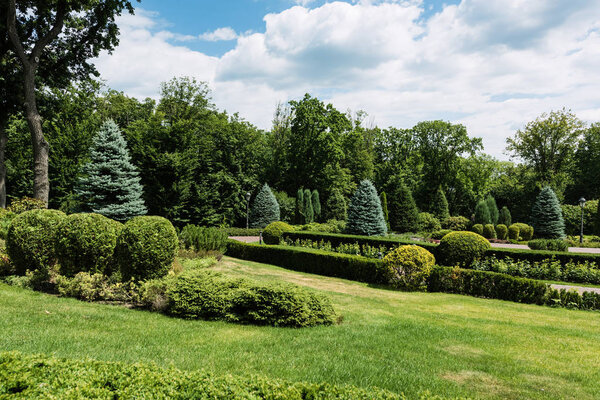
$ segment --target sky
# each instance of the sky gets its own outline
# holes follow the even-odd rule
[[[465,125],[470,136],[483,138],[485,152],[501,159],[507,159],[505,139],[545,112],[567,108],[588,123],[600,121],[600,3],[595,0],[359,0],[337,1],[309,0],[144,0],[136,6],[135,15],[124,14],[118,18],[120,44],[111,54],[103,52],[95,63],[107,85],[137,98],[159,98],[160,83],[179,76],[189,76],[208,83],[217,108],[240,116],[262,129],[270,129],[276,105],[300,98],[309,93],[345,112],[363,110],[369,114],[365,122],[369,126],[409,128],[420,121],[440,119]]]

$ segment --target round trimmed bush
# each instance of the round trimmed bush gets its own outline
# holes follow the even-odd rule
[[[491,248],[490,244],[484,237],[473,232],[463,231],[457,231],[450,233],[443,237],[437,249],[438,256],[442,265],[451,266],[461,265],[462,266],[470,266],[473,261],[482,257],[487,250]]]
[[[531,226],[524,223],[516,223],[512,225],[515,225],[519,227],[519,232],[520,240],[527,241],[531,240],[533,237],[534,232],[534,228]]]
[[[508,238],[511,240],[518,241],[520,236],[520,228],[518,224],[513,224],[508,227]]]
[[[441,223],[443,229],[447,229],[453,231],[464,231],[468,229],[470,225],[471,221],[467,218],[463,216],[452,216],[444,219]]]
[[[507,238],[508,230],[507,226],[503,224],[500,224],[495,227],[495,229],[497,234],[497,238],[501,240],[506,240]]]
[[[426,281],[430,274],[435,263],[435,258],[432,253],[419,246],[413,245],[405,245],[397,248],[386,255],[383,260],[390,275],[390,283],[396,286],[410,290],[424,290],[426,286]]]
[[[439,220],[433,214],[425,212],[418,213],[418,224],[420,231],[427,232],[433,232],[441,230],[441,225]]]
[[[485,224],[483,228],[483,236],[487,239],[494,239],[497,237],[496,232],[496,231],[493,224]]]
[[[118,234],[124,225],[100,214],[86,213],[68,215],[59,226],[56,248],[56,252],[60,266],[61,275],[73,276],[79,272],[100,273],[108,275],[112,272],[114,263],[113,255]]]
[[[483,235],[484,226],[481,224],[474,224],[471,229],[472,231],[473,232],[479,235]]]
[[[443,236],[453,231],[448,229],[447,229],[443,229],[432,233],[430,237],[431,237],[431,239],[439,240],[443,238]]]
[[[271,223],[264,228],[263,233],[263,239],[265,244],[276,245],[280,243],[280,240],[284,232],[289,232],[295,230],[292,226],[284,222],[280,221],[276,221]]]
[[[178,247],[178,239],[177,234],[171,222],[160,216],[139,216],[133,218],[126,223],[118,236],[114,253],[124,280],[134,278],[140,280],[159,278],[167,274],[174,260]]]
[[[57,210],[38,209],[23,212],[15,217],[12,221],[8,230],[6,244],[8,254],[17,274],[24,274],[28,270],[33,270],[37,269],[44,270],[56,263],[56,257],[55,248],[57,239],[58,229],[65,217],[64,213]]]

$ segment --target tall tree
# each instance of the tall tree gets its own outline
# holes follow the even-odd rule
[[[97,57],[102,50],[112,50],[118,43],[118,28],[114,18],[125,9],[133,14],[133,8],[130,1],[122,0],[36,0],[24,1],[8,0],[6,15],[8,36],[16,58],[18,58],[23,75],[21,82],[25,101],[25,113],[31,135],[34,160],[34,182],[33,193],[35,198],[48,202],[49,194],[48,160],[49,154],[49,146],[42,129],[42,119],[38,109],[37,94],[38,75],[49,76],[62,81],[89,76],[96,73],[95,66],[87,60]]]
[[[475,224],[480,224],[484,225],[492,223],[490,212],[486,200],[480,200],[477,204],[475,209],[474,216],[474,220]]]
[[[564,238],[565,234],[565,225],[560,204],[554,191],[548,185],[541,190],[531,211],[531,225],[533,226],[535,235],[541,238],[558,239]]]
[[[310,189],[305,189],[304,192],[304,204],[303,208],[304,214],[304,222],[305,224],[309,224],[313,222],[314,220],[314,211],[312,201],[312,197]]]
[[[418,210],[410,190],[399,176],[396,175],[391,177],[386,186],[386,189],[390,195],[388,204],[390,224],[391,230],[399,232],[414,232],[418,230]]]
[[[430,210],[435,217],[441,221],[450,216],[448,206],[448,202],[446,198],[445,193],[440,185],[437,190],[432,199],[432,204],[431,202]]]
[[[312,193],[311,199],[312,207],[314,215],[314,219],[317,223],[321,221],[321,205],[320,200],[319,193],[315,188]]]
[[[600,168],[600,123],[594,123],[584,131],[582,140],[579,143],[574,156],[574,165],[570,174],[572,183],[569,185],[565,194],[565,199],[572,204],[577,204],[579,198],[584,197],[588,199],[595,199],[600,198]]]
[[[276,199],[269,186],[265,183],[255,197],[252,203],[250,214],[250,224],[252,228],[258,228],[262,229],[272,222],[279,221],[280,219],[280,209]]]
[[[300,224],[304,223],[304,191],[301,187],[297,190],[296,201],[295,213],[296,223]]]
[[[387,234],[387,229],[379,197],[375,188],[369,180],[363,180],[359,185],[352,198],[348,210],[348,220],[346,226],[346,231],[351,234],[364,235],[370,236],[373,235],[383,235]]]
[[[499,212],[498,224],[503,224],[508,227],[512,224],[512,218],[511,214],[509,210],[505,205]]]
[[[499,215],[499,211],[496,202],[495,198],[491,195],[488,195],[485,200],[490,214],[491,222],[491,223],[495,225],[498,224]]]

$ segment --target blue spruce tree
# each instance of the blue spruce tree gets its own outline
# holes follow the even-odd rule
[[[361,181],[352,198],[348,210],[348,218],[346,228],[347,233],[361,235],[387,235],[387,227],[380,200],[376,190],[372,183],[368,180]]]

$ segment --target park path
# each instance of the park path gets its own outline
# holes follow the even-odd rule
[[[259,236],[229,236],[229,240],[230,239],[246,243],[251,243],[260,241],[259,240]]]
[[[529,247],[526,245],[513,244],[503,243],[491,243],[491,247],[518,249],[529,250]],[[573,247],[569,247],[568,251],[576,253],[583,253],[600,254],[600,248],[591,248]]]
[[[575,290],[580,294],[584,293],[585,292],[591,292],[600,294],[600,288],[596,287],[590,287],[578,286],[570,285],[554,284],[549,285],[554,289],[560,290],[563,289],[570,290],[574,289]]]

